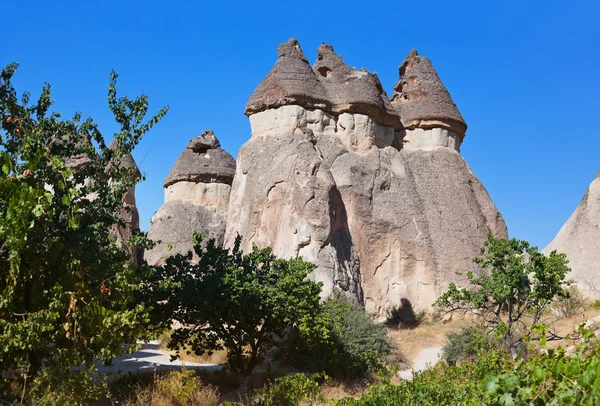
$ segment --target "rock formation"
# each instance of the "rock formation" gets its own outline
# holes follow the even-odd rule
[[[271,246],[276,255],[283,257],[301,256],[319,266],[311,277],[324,283],[323,294],[327,296],[336,290],[363,303],[367,310],[382,319],[405,298],[416,309],[428,308],[450,282],[464,283],[464,277],[455,272],[480,271],[473,262],[489,232],[507,237],[504,221],[485,190],[458,152],[466,130],[465,123],[429,60],[411,52],[400,68],[400,79],[390,102],[376,74],[350,68],[329,44],[319,47],[317,60],[311,68],[296,39],[278,47],[279,60],[252,95],[246,107],[252,130],[251,138],[240,149],[231,192],[224,243],[230,247],[238,233],[243,237],[242,249]]]
[[[148,237],[156,242],[161,241],[157,246],[145,253],[145,259],[152,265],[164,263],[166,258],[177,253],[185,254],[192,249],[192,236],[194,232],[202,232],[206,234],[207,239],[214,238],[218,244],[222,244],[225,231],[225,223],[232,180],[235,173],[235,161],[229,153],[219,148],[220,144],[212,131],[207,130],[202,135],[191,140],[174,165],[164,182],[165,194],[165,202],[152,217]]]
[[[128,188],[127,192],[123,196],[124,207],[120,214],[125,223],[125,226],[116,226],[111,231],[116,239],[118,245],[123,245],[130,256],[133,263],[137,265],[142,262],[143,254],[143,250],[136,246],[128,246],[125,244],[135,232],[139,231],[139,213],[136,205],[135,192],[135,185]],[[132,177],[137,180],[141,178],[141,174],[131,154],[125,154],[120,158],[119,163],[120,167],[130,168]],[[113,150],[117,150],[117,143],[115,139],[108,147]]]
[[[567,277],[575,281],[577,286],[585,295],[594,300],[600,299],[600,171],[589,187],[575,211],[561,229],[555,238],[543,251],[547,254],[554,250],[566,254],[572,271]]]

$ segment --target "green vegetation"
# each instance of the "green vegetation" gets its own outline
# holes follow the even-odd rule
[[[448,290],[436,301],[435,305],[452,312],[461,311],[470,311],[482,319],[485,326],[514,354],[524,340],[538,340],[543,344],[547,339],[555,337],[542,322],[542,317],[547,308],[556,298],[567,297],[567,293],[564,288],[566,275],[569,271],[566,256],[555,251],[546,256],[538,252],[537,247],[531,247],[528,242],[514,239],[508,240],[493,237],[491,233],[481,250],[481,256],[473,260],[488,272],[480,278],[469,272],[467,277],[472,285],[471,289],[457,287],[452,283]]]
[[[0,388],[6,401],[56,404],[71,396],[70,404],[87,403],[97,395],[98,382],[87,367],[74,371],[73,367],[111,358],[136,349],[122,347],[123,343],[146,337],[147,309],[133,300],[135,291],[139,289],[140,276],[129,263],[129,258],[110,236],[110,228],[122,223],[119,214],[124,209],[122,198],[128,187],[138,182],[131,169],[118,166],[121,157],[131,152],[142,136],[164,116],[166,108],[144,123],[148,105],[147,96],[117,98],[116,73],[112,72],[108,89],[108,104],[120,129],[114,136],[119,147],[117,152],[107,148],[104,138],[91,118],[83,119],[79,112],[71,119],[62,119],[59,113],[49,112],[52,103],[49,84],[45,85],[38,100],[31,104],[28,92],[19,98],[11,82],[18,65],[12,64],[2,70],[0,78],[0,344]],[[65,165],[65,161],[71,159],[81,163],[76,172]],[[144,238],[137,236],[136,243],[143,243]]]
[[[320,302],[321,285],[306,278],[316,267],[300,259],[278,260],[268,248],[241,253],[239,236],[232,250],[217,247],[212,239],[204,245],[200,234],[193,236],[196,259],[192,264],[192,253],[170,257],[164,266],[135,268],[124,248],[133,244],[148,247],[153,244],[140,234],[118,246],[110,230],[122,224],[123,194],[138,181],[131,168],[119,167],[119,162],[166,113],[166,108],[144,123],[148,107],[147,97],[117,98],[115,72],[109,81],[108,104],[121,130],[114,135],[118,148],[110,150],[95,123],[78,115],[66,120],[51,111],[50,86],[44,86],[38,101],[30,105],[28,93],[19,99],[11,82],[17,66],[7,66],[0,75],[0,356],[1,402],[42,405],[91,404],[107,396],[109,386],[93,365],[134,350],[138,347],[122,345],[163,333],[170,349],[202,355],[221,350],[233,375],[242,375],[247,384],[256,367],[265,361],[269,370],[277,348],[281,365],[311,372],[279,377],[263,388],[243,395],[248,405],[285,406],[322,403],[321,385],[328,375],[344,382],[380,372],[380,381],[359,397],[340,400],[338,406],[473,404],[592,405],[600,403],[600,347],[592,330],[579,326],[579,341],[571,356],[562,349],[542,349],[549,338],[558,338],[543,321],[544,314],[566,318],[588,307],[580,293],[564,279],[569,270],[565,256],[554,251],[547,257],[524,241],[497,239],[490,235],[475,262],[486,271],[483,276],[468,275],[470,289],[451,286],[435,303],[447,312],[472,312],[482,321],[448,337],[443,363],[416,375],[413,381],[393,384],[384,360],[391,350],[384,325],[376,325],[360,305],[343,298]],[[221,400],[218,390],[205,384],[195,372],[185,369],[155,376],[150,385],[137,387],[124,403],[130,405],[217,405]],[[416,327],[423,317],[406,304],[390,315],[393,326]]]
[[[476,360],[455,366],[440,363],[433,368],[417,374],[412,382],[407,382],[396,385],[388,384],[374,387],[360,398],[341,401],[337,405],[356,406],[419,405],[517,405],[521,404],[536,405],[596,405],[600,399],[600,346],[595,342],[592,331],[580,328],[581,333],[585,339],[573,356],[567,356],[563,349],[552,350],[533,356],[527,361],[520,359],[513,361],[509,355],[494,351],[480,352]]]
[[[345,379],[360,377],[371,371],[375,371],[382,367],[385,358],[391,350],[384,325],[375,324],[369,314],[361,307],[354,302],[343,298],[326,301],[317,321],[321,335],[317,337],[307,337],[301,334],[293,335],[280,345],[285,363],[313,372],[325,371],[329,376]]]
[[[271,250],[254,248],[252,252],[244,255],[239,248],[241,237],[237,238],[233,250],[216,247],[213,239],[209,241],[205,248],[201,248],[202,238],[199,233],[194,238],[194,249],[198,259],[197,263],[191,263],[192,254],[175,256],[169,259],[164,266],[155,268],[148,277],[145,292],[146,302],[154,307],[152,312],[153,324],[159,330],[169,329],[175,321],[182,326],[172,333],[168,347],[177,351],[185,347],[199,355],[226,348],[228,355],[228,365],[233,372],[250,375],[254,369],[265,357],[267,351],[283,339],[287,330],[296,325],[302,335],[313,337],[321,334],[315,321],[322,309],[319,300],[321,285],[307,279],[307,275],[314,269],[314,265],[298,259],[285,260],[277,259],[272,255]]]

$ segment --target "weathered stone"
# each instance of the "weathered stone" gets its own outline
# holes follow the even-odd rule
[[[432,150],[399,150],[393,147],[393,128],[380,126],[367,116],[347,113],[336,116],[326,112],[295,106],[284,106],[250,116],[253,137],[240,149],[230,200],[225,245],[230,247],[238,233],[243,236],[242,249],[250,249],[252,245],[272,247],[276,255],[283,257],[301,256],[319,266],[312,277],[324,283],[323,294],[328,295],[337,290],[364,303],[367,309],[381,319],[405,297],[417,309],[428,308],[450,282],[466,283],[456,272],[481,271],[472,263],[489,232],[505,237],[507,233],[503,220],[483,187],[454,149],[437,147]]]
[[[131,258],[134,264],[140,264],[143,257],[143,250],[136,246],[127,244],[132,235],[139,230],[139,213],[136,205],[135,192],[135,185],[128,188],[127,192],[123,196],[124,207],[121,211],[120,215],[125,223],[125,226],[118,225],[112,228],[111,232],[117,240],[117,244],[123,246]],[[121,167],[130,168],[132,171],[132,176],[136,179],[140,178],[141,174],[131,154],[125,154],[119,160],[117,164]],[[108,148],[116,152],[118,147],[116,141],[113,141]]]
[[[408,55],[399,68],[400,81],[393,87],[395,91],[391,99],[392,105],[397,109],[404,127],[408,129],[417,128],[445,128],[455,132],[462,140],[468,127],[429,59],[418,55],[417,51],[413,49]]]
[[[231,184],[235,173],[235,161],[230,154],[222,149],[210,149],[200,153],[194,152],[192,149],[186,148],[175,163],[173,167],[163,183],[165,188],[175,183],[183,181],[189,182],[220,183],[224,183]]]
[[[225,231],[225,223],[231,185],[235,171],[235,161],[227,152],[219,148],[220,143],[212,131],[206,130],[201,137],[194,138],[175,163],[164,183],[165,191],[165,202],[152,218],[148,237],[159,244],[145,253],[145,260],[152,265],[162,264],[170,256],[177,254],[185,254],[192,249],[192,237],[194,232],[201,232],[205,234],[205,242],[213,238],[218,245],[222,245]]]
[[[201,136],[196,137],[189,142],[187,148],[192,150],[197,153],[204,152],[209,149],[214,149],[220,147],[220,143],[214,134],[212,130],[205,130]]]
[[[589,298],[595,300],[600,299],[600,171],[590,185],[579,205],[551,243],[542,251],[547,254],[554,250],[566,254],[572,271],[567,275],[567,279],[573,279],[580,290]]]

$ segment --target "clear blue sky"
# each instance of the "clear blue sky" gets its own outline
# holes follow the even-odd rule
[[[243,113],[246,100],[277,59],[276,45],[296,36],[312,63],[320,42],[331,43],[350,65],[377,72],[389,96],[397,79],[398,67],[412,47],[431,59],[469,126],[462,153],[502,213],[512,235],[543,247],[551,240],[576,207],[600,166],[600,30],[598,1],[349,1],[308,2],[264,1],[42,1],[2,0],[3,33],[0,39],[0,65],[15,61],[21,64],[15,83],[19,88],[36,94],[46,80],[52,85],[55,109],[69,116],[76,110],[95,119],[109,139],[115,130],[105,98],[110,69],[119,71],[119,92],[133,96],[143,92],[149,95],[153,111],[168,103],[171,109],[166,118],[145,137],[134,155],[148,179],[138,187],[137,196],[143,229],[147,229],[150,218],[163,202],[163,180],[189,139],[208,128],[214,130],[225,149],[234,155],[249,136],[250,125]]]

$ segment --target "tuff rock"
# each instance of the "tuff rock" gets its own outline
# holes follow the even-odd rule
[[[299,256],[318,265],[311,278],[323,282],[323,297],[338,292],[358,300],[378,319],[384,319],[391,310],[407,300],[414,309],[427,309],[452,281],[465,286],[466,271],[482,272],[473,262],[489,232],[502,237],[508,237],[504,221],[485,190],[459,153],[466,129],[466,124],[429,60],[411,52],[400,68],[400,80],[391,102],[375,74],[349,67],[330,45],[321,45],[316,63],[311,68],[296,39],[292,39],[278,47],[279,59],[252,95],[246,107],[252,130],[251,138],[240,148],[229,200],[224,244],[231,248],[238,233],[243,237],[242,248],[248,250],[255,244],[260,247],[272,247],[277,256],[289,258]]]
[[[599,171],[575,211],[562,227],[554,239],[543,251],[546,255],[554,250],[567,255],[571,272],[567,275],[567,279],[572,279],[585,296],[591,299],[596,300],[600,299],[600,173]]]
[[[139,213],[136,205],[135,190],[135,185],[128,188],[122,199],[124,206],[120,213],[120,215],[125,224],[124,226],[118,225],[112,228],[111,233],[114,237],[118,245],[123,246],[125,250],[130,256],[133,263],[137,265],[141,263],[143,258],[143,250],[137,246],[126,244],[134,233],[139,231]],[[132,177],[137,180],[141,178],[141,174],[131,154],[127,153],[122,156],[117,163],[120,167],[130,168]],[[108,148],[117,151],[118,148],[117,141],[112,141]]]
[[[192,249],[192,237],[194,232],[203,232],[207,240],[214,239],[218,245],[222,245],[225,229],[227,209],[236,163],[231,155],[219,147],[220,143],[212,131],[207,130],[202,135],[191,140],[174,165],[164,182],[165,194],[164,203],[151,219],[148,237],[158,243],[153,249],[146,252],[144,258],[150,265],[160,265],[170,256],[176,254],[185,254]]]

